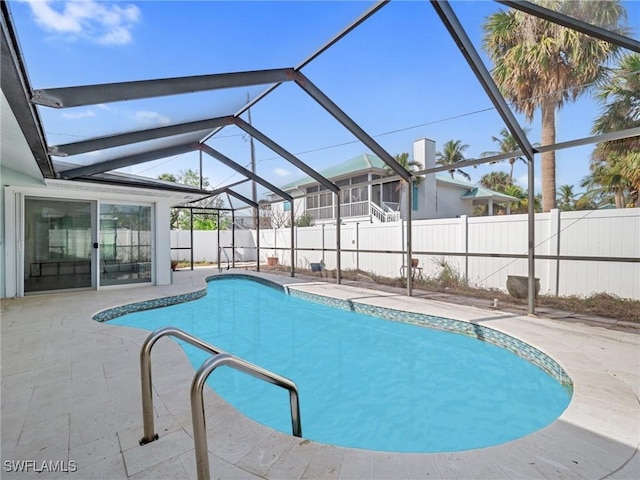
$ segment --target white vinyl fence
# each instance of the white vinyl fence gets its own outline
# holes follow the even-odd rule
[[[536,277],[540,278],[541,293],[549,294],[586,296],[604,291],[625,298],[640,299],[640,208],[631,209],[560,212],[556,210],[546,214],[536,214],[534,250],[537,256],[550,258],[537,258],[535,265]],[[503,216],[458,218],[414,221],[412,225],[412,249],[424,276],[432,276],[439,272],[438,263],[445,261],[474,285],[505,290],[507,275],[527,275],[527,215]],[[391,223],[350,223],[341,226],[341,266],[342,270],[355,269],[388,277],[398,277],[407,260],[402,252],[406,246],[406,222]],[[326,225],[296,228],[294,237],[296,246],[295,260],[297,268],[310,268],[310,264],[323,261],[328,269],[336,268],[336,226]],[[291,229],[260,230],[260,259],[265,262],[267,256],[278,255],[280,264],[290,265]],[[215,261],[216,232],[194,232],[194,260]],[[236,260],[255,260],[255,232],[236,232]],[[230,245],[231,232],[221,232],[221,246]],[[171,232],[181,234],[180,243],[188,245],[189,232]],[[520,258],[506,258],[505,255],[514,255]],[[172,236],[172,247],[178,246],[174,241]]]
[[[231,230],[221,230],[220,234],[221,260],[226,263],[227,255],[230,260],[233,254],[237,262],[256,261],[256,249],[254,243],[254,238],[249,230],[235,230],[235,248],[232,248],[233,236]],[[217,262],[218,248],[218,231],[193,230],[193,259],[194,263],[205,262]],[[171,230],[171,260],[190,261],[191,255],[191,232],[182,230]]]

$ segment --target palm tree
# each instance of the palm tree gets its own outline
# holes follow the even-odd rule
[[[628,154],[625,158],[625,161],[621,164],[620,171],[629,181],[632,187],[629,193],[631,201],[629,205],[631,207],[636,207],[640,206],[639,198],[640,194],[640,150]]]
[[[454,166],[449,170],[452,180],[454,177],[454,173],[458,173],[468,180],[471,179],[470,175],[458,168],[455,168],[455,164],[464,160],[465,160],[463,152],[468,148],[468,144],[464,144],[459,140],[449,140],[443,144],[443,152],[436,152],[436,164],[446,166]]]
[[[516,151],[520,148],[516,141],[515,137],[513,137],[507,128],[503,128],[500,132],[499,137],[493,136],[491,137],[493,141],[499,145],[499,151],[491,151],[483,152],[481,156],[492,156]],[[519,160],[526,164],[528,162],[523,156],[520,155],[508,158],[508,160],[510,167],[509,177],[513,180],[513,171],[515,163]],[[526,135],[530,129],[525,127],[523,130]]]
[[[409,161],[409,153],[403,152],[403,153],[395,155],[394,158],[398,164],[400,164],[403,168],[409,172],[422,169],[423,165],[419,162],[413,160]],[[392,175],[395,173],[390,166],[386,165],[384,167],[387,172],[387,174]],[[414,177],[414,184],[419,184],[421,177]],[[401,189],[404,182],[404,180],[401,180],[398,189]]]
[[[484,175],[480,178],[479,184],[486,188],[488,188],[495,191],[504,193],[507,187],[513,184],[512,180],[509,174],[505,172],[499,171],[495,171]]]
[[[542,145],[555,144],[555,111],[569,101],[573,101],[587,90],[586,86],[602,78],[606,71],[604,64],[619,49],[612,44],[516,10],[501,11],[489,16],[483,26],[484,31],[483,46],[494,64],[492,74],[503,95],[512,102],[516,111],[524,114],[528,121],[532,120],[536,110],[540,107],[542,124],[541,139]],[[539,0],[540,5],[618,33],[627,33],[621,23],[626,21],[626,12],[619,0],[580,0],[568,2],[557,0]],[[556,204],[555,151],[541,153],[543,211],[549,211]]]
[[[413,160],[409,161],[409,153],[403,152],[403,153],[394,155],[394,159],[406,170],[411,172],[422,169],[423,165],[419,162]],[[396,191],[400,192],[401,197],[399,203],[404,204],[403,198],[405,195],[406,180],[400,179],[396,188]],[[388,175],[392,175],[395,173],[388,165],[384,165]],[[413,185],[418,185],[420,182],[422,177],[413,177]]]
[[[611,75],[599,87],[597,98],[605,105],[600,117],[595,120],[592,133],[599,134],[636,127],[640,127],[640,54],[627,54],[621,58],[619,66],[611,71]],[[592,172],[602,168],[608,168],[626,178],[629,184],[630,207],[638,205],[638,192],[640,188],[640,136],[626,139],[598,143],[592,155]],[[620,204],[617,198],[616,205]]]
[[[557,202],[560,210],[566,211],[571,210],[575,210],[575,197],[576,195],[573,191],[574,186],[565,184],[560,186],[557,193],[558,197]]]
[[[629,179],[621,173],[621,167],[619,163],[615,163],[612,165],[602,165],[592,166],[590,175],[586,176],[581,182],[581,186],[588,189],[588,194],[592,195],[594,199],[599,199],[599,204],[610,204],[609,197],[613,193],[616,208],[624,208],[625,204],[625,191],[632,187]]]
[[[598,204],[594,200],[593,196],[588,193],[590,192],[584,192],[580,197],[575,200],[574,204],[575,210],[579,211],[582,210],[593,210],[598,208]]]
[[[497,192],[504,192],[507,187],[512,186],[512,182],[510,176],[505,172],[499,171],[495,171],[483,175],[478,183],[482,186]],[[496,214],[500,214],[500,212],[506,213],[506,208],[501,205],[495,205],[494,210]],[[479,208],[483,215],[488,215],[488,205],[484,205]]]

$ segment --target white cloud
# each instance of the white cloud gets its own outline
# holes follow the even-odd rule
[[[83,118],[94,117],[95,113],[91,110],[84,110],[86,111],[70,112],[66,112],[62,113],[63,118],[74,119],[79,119]]]
[[[162,126],[169,125],[170,121],[169,117],[164,116],[156,112],[150,111],[137,111],[134,115],[135,119],[142,124],[147,127],[154,126]]]
[[[523,174],[523,175],[516,177],[516,183],[521,186],[522,186],[524,190],[528,190],[528,176],[527,174]],[[538,176],[534,176],[534,192],[537,192],[536,193],[541,191],[541,178]]]
[[[137,6],[130,4],[116,4],[91,0],[56,2],[49,0],[22,0],[29,4],[36,23],[45,30],[65,36],[69,39],[87,38],[99,44],[118,45],[126,44],[132,41],[131,30],[140,18],[140,11]]]
[[[290,172],[287,170],[283,168],[275,168],[273,171],[275,175],[282,177],[285,177],[290,175]]]

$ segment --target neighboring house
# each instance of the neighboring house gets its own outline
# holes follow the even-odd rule
[[[340,187],[340,219],[345,222],[365,221],[376,222],[393,222],[406,218],[405,181],[384,181],[389,175],[384,162],[379,157],[369,154],[363,154],[318,172]],[[449,218],[464,215],[471,216],[478,205],[488,205],[488,215],[493,215],[493,205],[504,204],[509,214],[511,204],[519,199],[456,179],[444,173],[421,176],[420,181],[413,184],[412,219]],[[296,219],[304,214],[312,215],[316,224],[335,222],[335,195],[311,177],[307,176],[279,187],[295,198],[293,207],[289,202],[277,202],[278,197],[272,194],[267,196],[273,203],[270,208],[273,217],[279,217],[294,208]],[[414,143],[414,158],[426,168],[435,167],[435,142],[422,138]]]

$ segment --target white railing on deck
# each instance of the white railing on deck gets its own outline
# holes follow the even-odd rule
[[[383,223],[390,222],[396,222],[400,220],[400,212],[396,211],[385,211],[375,204],[371,202],[371,211],[372,217],[376,218],[379,221]]]
[[[351,203],[345,204],[341,204],[341,215],[343,218],[350,217],[354,217],[369,216],[369,208],[370,202],[366,201],[361,202]]]
[[[341,218],[360,217],[369,217],[370,215],[380,222],[396,222],[400,220],[400,212],[389,210],[385,211],[373,202],[365,201],[345,204],[341,204],[340,209]],[[316,220],[332,219],[335,218],[333,205],[328,207],[310,208],[306,209],[306,213],[310,215]]]
[[[306,213],[310,215],[316,220],[330,219],[334,218],[334,206],[327,206],[329,207],[311,208],[306,209]]]

